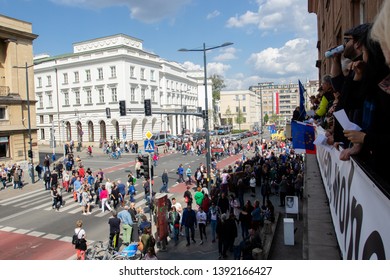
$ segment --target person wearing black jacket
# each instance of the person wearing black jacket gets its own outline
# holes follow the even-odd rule
[[[186,246],[190,246],[190,230],[191,232],[191,240],[195,243],[196,243],[195,238],[195,228],[197,225],[196,214],[194,210],[192,209],[191,204],[188,204],[186,209],[184,209],[182,218],[181,227],[181,231],[184,225],[185,229],[185,234],[187,242]]]

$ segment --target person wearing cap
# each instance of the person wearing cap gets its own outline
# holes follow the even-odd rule
[[[125,205],[123,210],[118,213],[118,215],[117,215],[121,222],[123,232],[122,239],[124,245],[129,245],[131,241],[133,221],[129,211],[129,206],[127,205]]]

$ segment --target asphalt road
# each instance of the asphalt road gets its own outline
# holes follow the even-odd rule
[[[39,182],[34,185],[28,186],[23,190],[14,190],[10,188],[0,191],[0,241],[0,259],[74,259],[74,246],[70,243],[76,220],[82,219],[87,233],[87,238],[89,242],[100,240],[107,240],[109,232],[108,220],[110,216],[110,212],[101,213],[100,209],[92,209],[92,214],[86,216],[82,215],[81,207],[73,201],[71,194],[64,194],[65,206],[58,212],[52,209],[50,193],[44,190],[43,183]],[[179,153],[162,155],[154,172],[154,191],[158,191],[161,185],[161,175],[164,169],[168,169],[170,198],[174,196],[184,205],[182,196],[185,189],[184,184],[176,184],[176,170],[180,162],[186,167],[191,166],[193,172],[201,162],[205,163],[205,155],[197,156],[183,155]],[[106,177],[113,181],[121,180],[125,182],[129,171],[135,172],[134,168],[136,154],[125,154],[118,160],[108,159],[108,156],[96,151],[92,158],[87,158],[84,151],[74,155],[80,154],[85,168],[89,167],[94,171],[103,168]],[[142,186],[142,180],[137,180],[136,189],[137,189],[136,206],[146,207]],[[218,165],[222,167],[232,163],[241,155],[230,157]],[[203,254],[201,249],[198,255],[189,255],[184,259],[201,259]],[[211,254],[209,259],[215,259],[215,254]],[[208,248],[206,254],[215,251]],[[165,258],[176,258],[169,254]],[[43,150],[43,154],[49,153]]]

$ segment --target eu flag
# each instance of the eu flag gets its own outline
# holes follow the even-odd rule
[[[304,120],[306,116],[305,105],[305,100],[304,95],[305,89],[300,80],[298,80],[299,84],[300,103],[300,113],[299,120]]]
[[[312,125],[300,122],[294,121],[292,121],[291,124],[292,137],[293,147],[296,152],[300,153],[315,154],[316,152],[315,146],[313,142],[314,142],[315,138],[315,127]]]

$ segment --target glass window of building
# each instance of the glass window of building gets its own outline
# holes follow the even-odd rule
[[[79,72],[77,71],[75,72],[74,73],[74,77],[75,83],[79,83]]]
[[[39,116],[40,122],[40,124],[43,124],[44,122],[44,116],[42,115]]]
[[[104,103],[105,102],[104,99],[104,89],[100,89],[98,90],[99,94],[99,101],[100,103]]]
[[[68,84],[68,73],[63,73],[63,84]]]
[[[141,89],[141,101],[142,103],[145,99],[145,89]]]
[[[135,100],[135,88],[133,87],[132,86],[130,95],[130,99],[133,103]]]
[[[116,66],[112,66],[110,67],[111,73],[111,78],[116,78]]]
[[[98,79],[101,80],[104,78],[103,73],[103,68],[98,68]]]
[[[38,83],[37,87],[40,88],[42,87],[42,78],[41,77],[37,77],[37,85]]]
[[[141,79],[145,79],[145,70],[146,69],[142,68],[140,70],[140,77]]]
[[[75,93],[75,95],[76,105],[80,105],[81,104],[80,101],[80,91],[76,90]]]
[[[87,104],[92,104],[92,94],[90,89],[88,89],[87,91],[86,89],[87,100]]]
[[[88,68],[87,70],[85,70],[86,77],[86,81],[91,81],[91,72]]]
[[[135,78],[135,67],[134,66],[130,66],[130,76],[131,78]]]
[[[111,88],[112,102],[116,102],[118,101],[117,98],[117,88]]]
[[[67,106],[69,106],[69,94],[66,90],[66,92],[64,92],[64,104]]]
[[[0,120],[6,120],[7,118],[7,114],[6,116],[7,110],[6,112],[6,107],[0,107]]]
[[[51,86],[52,85],[51,76],[49,76],[51,75],[47,76],[47,86]]]
[[[153,81],[155,80],[155,72],[156,71],[152,70],[150,72],[150,80]]]
[[[51,93],[47,93],[48,101],[48,107],[51,107],[49,108],[53,107],[52,96],[52,94]]]

